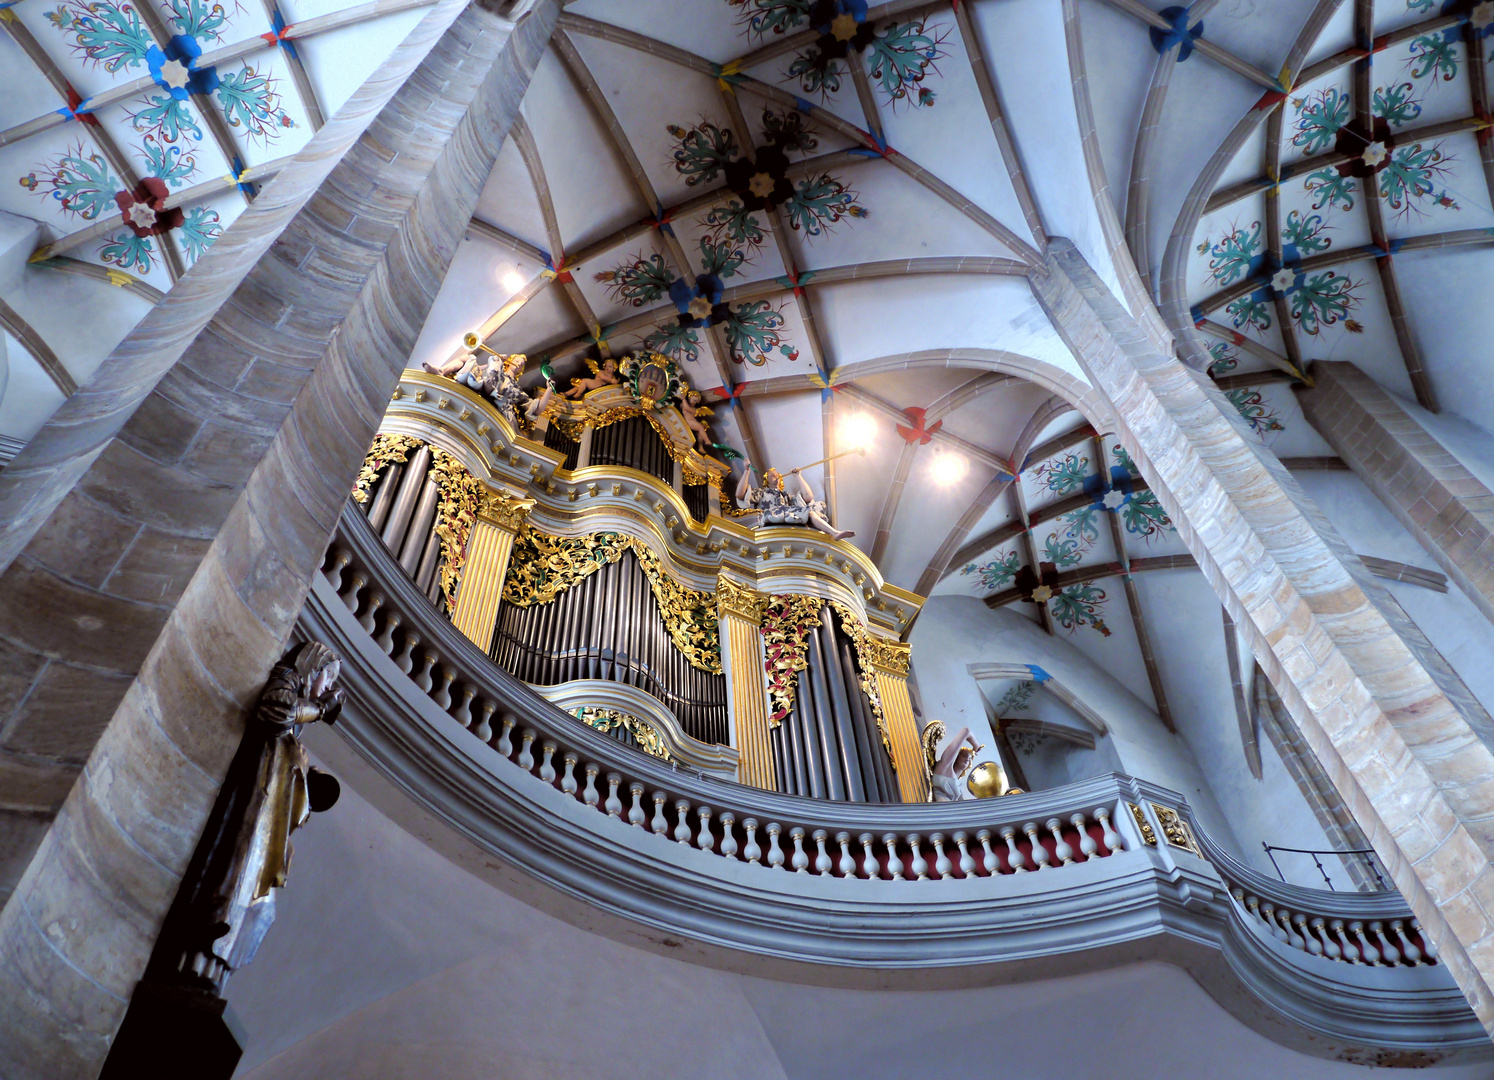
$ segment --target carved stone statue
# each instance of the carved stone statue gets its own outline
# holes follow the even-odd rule
[[[274,917],[276,890],[285,887],[292,856],[291,834],[305,823],[311,813],[329,810],[341,793],[337,779],[311,766],[298,737],[304,724],[335,722],[341,709],[342,692],[334,687],[340,672],[340,658],[330,648],[315,642],[298,645],[275,665],[246,730],[183,887],[191,895],[178,898],[182,919],[176,926],[180,971],[210,982],[220,994],[229,974],[251,962]]]
[[[975,741],[967,725],[958,730],[938,758],[934,757],[935,748],[944,732],[943,722],[933,721],[925,729],[923,741],[930,768],[931,800],[937,802],[961,801],[964,797],[961,781],[983,746]]]
[[[737,500],[746,508],[758,511],[760,515],[760,526],[773,525],[811,526],[837,540],[850,539],[855,532],[838,530],[828,521],[826,502],[815,499],[811,488],[803,478],[799,468],[794,468],[788,475],[794,478],[796,490],[785,490],[785,476],[776,469],[769,469],[763,476],[763,486],[754,487],[751,483],[751,469],[745,470],[737,490]]]

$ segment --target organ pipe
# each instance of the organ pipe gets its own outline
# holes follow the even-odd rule
[[[428,471],[431,459],[429,446],[421,446],[411,458],[403,473],[392,509],[381,533],[381,538],[389,551],[397,553],[401,548]]]

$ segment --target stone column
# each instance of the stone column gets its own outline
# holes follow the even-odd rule
[[[1281,466],[1249,433],[1223,397],[1144,330],[1107,290],[1068,241],[1053,239],[1045,273],[1032,279],[1034,292],[1114,414],[1117,435],[1137,463],[1280,695],[1297,726],[1439,950],[1440,956],[1486,1027],[1494,1027],[1494,770],[1494,753],[1444,690],[1430,648],[1400,632],[1378,583]]]
[[[890,743],[901,796],[904,803],[920,803],[930,801],[930,781],[908,686],[910,646],[868,637],[868,648],[886,731]]]
[[[491,647],[501,595],[513,546],[526,517],[535,504],[534,500],[515,496],[505,491],[486,491],[469,535],[465,562],[462,569],[455,607],[452,616],[453,625],[486,653]]]
[[[718,581],[717,594],[723,669],[726,675],[731,744],[739,753],[738,779],[741,783],[769,791],[777,789],[770,734],[764,658],[760,629],[766,596],[721,577]]]
[[[1303,412],[1313,426],[1490,620],[1494,619],[1494,494],[1476,478],[1395,400],[1352,363],[1317,361],[1310,368],[1315,387],[1295,387]]]
[[[0,477],[0,638],[7,673],[0,694],[0,775],[7,805],[0,826],[23,812],[49,823],[0,917],[0,1041],[8,1080],[96,1076],[240,739],[245,716],[288,637],[355,477],[559,14],[559,0],[538,0],[518,25],[466,0],[442,0],[107,359],[93,382],[69,399]]]

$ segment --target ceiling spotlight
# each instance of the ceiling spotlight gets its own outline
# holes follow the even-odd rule
[[[940,452],[935,455],[932,462],[931,471],[934,481],[941,486],[950,486],[958,482],[965,476],[968,466],[967,461],[961,455],[945,452]]]
[[[840,427],[845,446],[849,449],[864,452],[874,443],[877,435],[877,425],[875,419],[866,413],[857,413],[847,418]]]
[[[516,269],[511,269],[503,274],[501,278],[501,285],[511,294],[519,292],[527,282],[525,277]]]

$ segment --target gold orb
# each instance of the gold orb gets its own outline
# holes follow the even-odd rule
[[[987,798],[999,796],[1006,791],[1007,781],[1004,771],[998,763],[988,761],[980,764],[972,771],[967,782],[968,791],[976,798]]]

